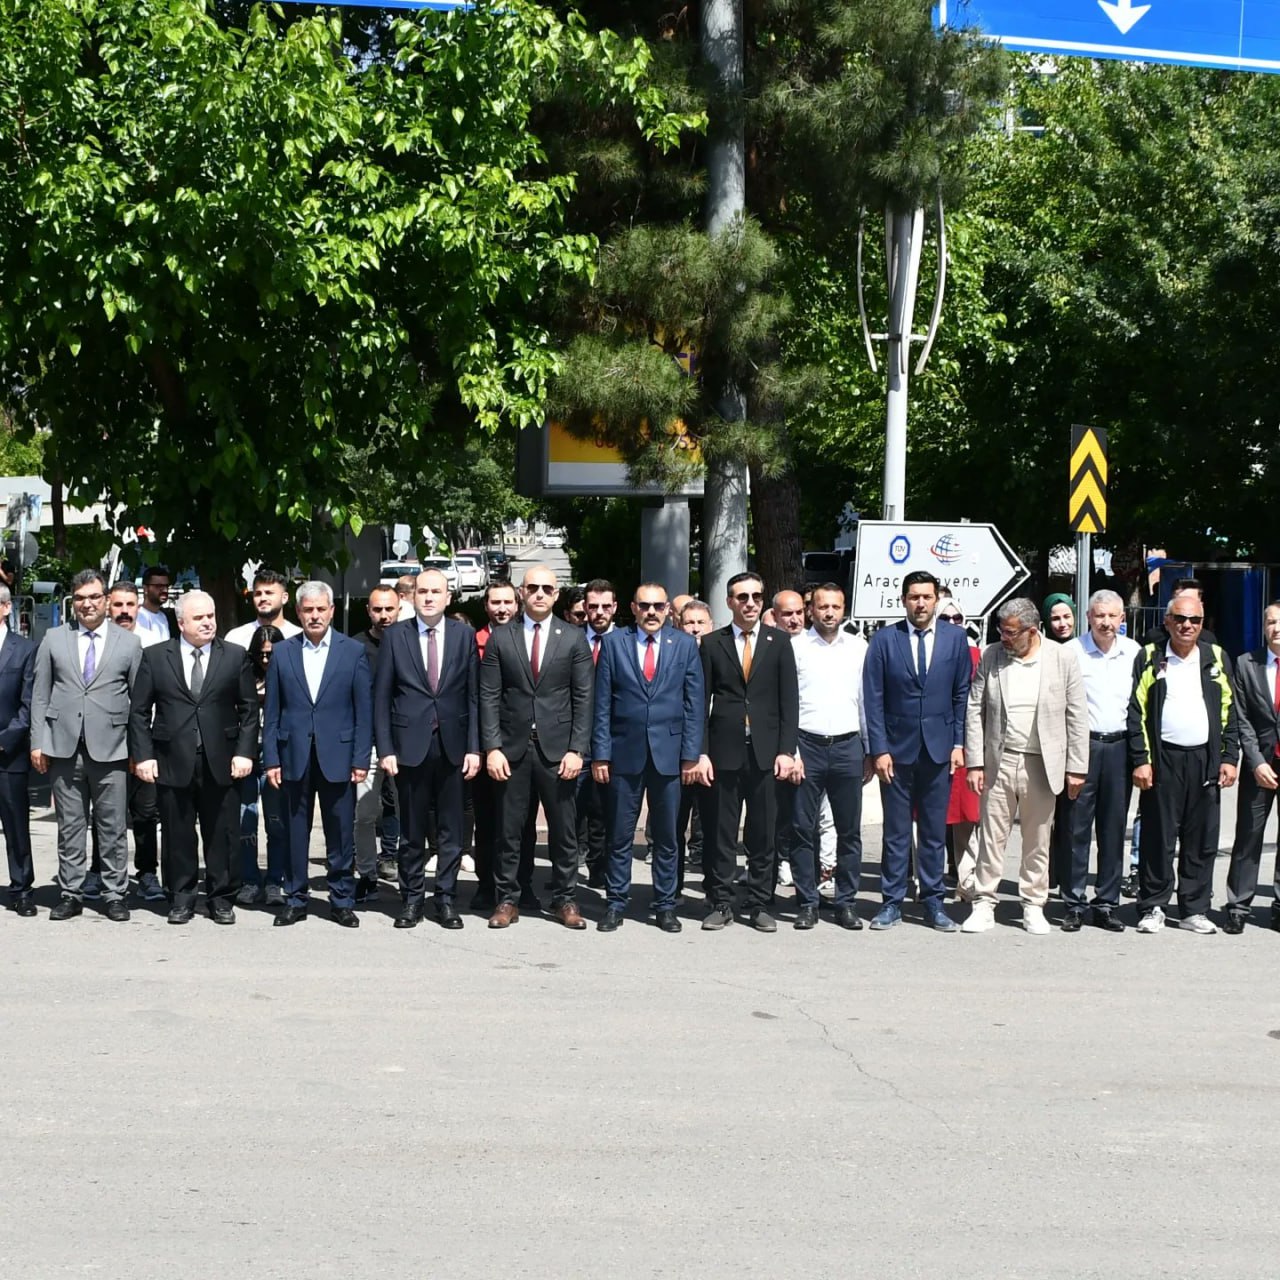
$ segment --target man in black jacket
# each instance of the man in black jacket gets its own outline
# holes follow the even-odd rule
[[[1206,849],[1205,830],[1216,821],[1221,789],[1234,785],[1239,751],[1238,729],[1230,661],[1220,646],[1200,640],[1204,607],[1197,592],[1186,590],[1173,595],[1166,612],[1167,645],[1146,644],[1135,659],[1134,684],[1128,715],[1129,755],[1134,784],[1140,791],[1139,933],[1156,933],[1165,925],[1164,909],[1174,892],[1174,847],[1178,850],[1177,891],[1182,927],[1206,935],[1217,931],[1207,916],[1212,890],[1213,854]]]
[[[9,628],[8,621],[12,606],[10,588],[0,584],[0,818],[5,838],[9,877],[9,898],[6,907],[19,916],[31,917],[37,914],[32,898],[34,875],[30,831],[30,808],[27,792],[29,773],[30,712],[36,650],[31,641]]]
[[[185,924],[192,919],[198,886],[199,862],[196,832],[197,819],[204,845],[210,916],[219,924],[234,924],[234,903],[240,884],[238,789],[233,784],[253,771],[258,735],[258,702],[252,668],[242,647],[217,639],[214,600],[204,592],[186,592],[177,603],[178,636],[144,651],[132,691],[129,721],[129,751],[142,782],[155,782],[164,840],[165,881],[173,893],[170,924]]]
[[[556,576],[543,564],[526,570],[522,588],[524,618],[490,632],[480,672],[480,736],[489,775],[498,785],[502,819],[495,879],[497,906],[488,926],[503,929],[518,920],[520,837],[528,814],[531,791],[538,794],[548,819],[548,849],[553,868],[551,913],[565,928],[586,928],[575,902],[578,856],[575,795],[577,779],[591,743],[593,664],[583,631],[554,617],[552,610],[558,594]]]
[[[684,780],[696,780],[711,788],[702,803],[706,892],[710,907],[702,928],[716,931],[731,923],[738,826],[745,803],[744,845],[747,859],[747,921],[761,931],[776,932],[776,923],[770,913],[775,871],[776,784],[790,779],[795,767],[799,713],[798,679],[790,635],[760,622],[764,599],[763,583],[756,574],[741,573],[728,580],[728,603],[733,615],[732,624],[703,637],[700,652],[704,675],[707,719],[702,758]]]

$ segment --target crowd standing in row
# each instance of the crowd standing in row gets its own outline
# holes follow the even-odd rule
[[[645,803],[654,924],[675,933],[687,870],[701,866],[708,931],[742,919],[764,933],[777,930],[777,883],[795,883],[794,928],[814,929],[825,897],[839,927],[861,930],[862,787],[877,778],[885,817],[876,931],[899,925],[913,880],[924,923],[943,933],[990,931],[1014,818],[1022,831],[1018,895],[1027,932],[1044,935],[1052,879],[1061,887],[1063,932],[1091,923],[1119,933],[1130,788],[1139,788],[1138,931],[1158,932],[1176,889],[1181,927],[1207,934],[1220,793],[1245,765],[1224,928],[1242,931],[1256,891],[1265,825],[1277,790],[1280,602],[1265,610],[1266,647],[1233,663],[1204,630],[1203,593],[1191,582],[1173,592],[1162,631],[1139,644],[1122,635],[1123,601],[1109,590],[1092,595],[1080,637],[1069,597],[1009,601],[998,612],[999,641],[981,652],[967,640],[959,607],[927,572],[903,579],[904,619],[865,638],[846,622],[844,590],[833,584],[767,598],[760,578],[746,571],[728,582],[729,626],[714,629],[708,605],[646,581],[633,593],[630,626],[616,626],[617,592],[602,578],[562,594],[550,568],[530,566],[520,586],[490,585],[481,630],[454,615],[446,578],[434,569],[371,593],[368,630],[350,638],[334,630],[332,589],[309,581],[296,592],[297,626],[286,619],[287,581],[266,568],[253,581],[254,620],[218,639],[213,598],[193,590],[177,599],[171,635],[164,570],[148,570],[142,591],[85,569],[71,583],[76,625],[53,628],[39,646],[0,626],[0,817],[8,849],[10,910],[34,916],[27,770],[48,774],[57,821],[59,899],[49,918],[66,921],[99,896],[111,921],[129,919],[128,830],[133,827],[138,896],[169,903],[169,923],[190,923],[202,888],[212,921],[233,925],[236,906],[267,901],[281,927],[309,918],[309,836],[319,808],[331,919],[354,928],[386,877],[400,887],[396,928],[415,928],[425,916],[432,856],[431,911],[443,929],[464,927],[457,894],[471,816],[477,891],[468,905],[498,930],[543,907],[531,883],[536,811],[546,814],[551,918],[574,931],[587,927],[578,905],[579,867],[605,898],[598,931],[615,932],[629,917],[634,836]],[[948,844],[967,918],[959,925],[946,908]],[[266,874],[258,861],[259,812],[266,828]],[[0,585],[0,622],[12,606]],[[1096,837],[1093,900],[1087,882]]]

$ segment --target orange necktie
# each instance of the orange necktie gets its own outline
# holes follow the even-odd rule
[[[743,636],[742,670],[745,683],[749,679],[752,667],[752,656],[751,633],[744,631]]]

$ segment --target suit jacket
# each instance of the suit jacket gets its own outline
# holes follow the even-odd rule
[[[759,624],[749,681],[744,681],[732,625],[703,636],[700,651],[704,680],[705,718],[703,749],[717,769],[740,770],[754,760],[755,768],[772,770],[777,755],[796,753],[799,712],[798,677],[789,633]],[[749,715],[751,734],[749,748],[744,728]]]
[[[872,635],[863,671],[863,696],[870,755],[890,754],[896,763],[911,765],[923,754],[937,765],[947,761],[953,749],[964,744],[966,711],[972,666],[967,639],[962,627],[936,622],[932,656],[923,686],[919,679],[910,625],[905,619]]]
[[[1077,656],[1065,646],[1042,638],[1039,653],[1040,681],[1036,715],[1036,725],[1045,772],[1054,794],[1060,794],[1065,786],[1065,773],[1088,775],[1089,758],[1089,729],[1087,701]],[[1008,672],[1014,660],[999,642],[985,648],[971,685],[966,722],[965,761],[967,768],[983,768],[993,777],[999,766],[1007,731],[1006,700]]]
[[[417,766],[427,757],[433,731],[438,727],[442,752],[451,765],[461,767],[465,754],[479,752],[477,693],[479,663],[473,629],[451,619],[444,619],[443,661],[434,694],[429,688],[416,616],[385,629],[374,681],[374,730],[378,756],[395,755],[400,765]]]
[[[131,690],[143,650],[137,636],[108,620],[102,624],[103,640],[92,680],[86,687],[77,643],[78,631],[66,625],[48,631],[36,655],[31,708],[31,748],[55,758],[71,758],[76,754],[82,733],[89,756],[102,764],[127,759],[127,735]]]
[[[223,786],[231,785],[231,760],[234,755],[256,760],[258,733],[258,706],[255,677],[244,648],[216,638],[211,642],[198,701],[188,687],[180,637],[144,649],[132,693],[129,727],[129,754],[134,761],[157,760],[159,784],[174,787],[188,787],[195,776],[197,733],[211,774]]]
[[[544,621],[538,680],[534,681],[524,635],[524,622],[519,618],[491,632],[480,668],[479,706],[481,751],[501,750],[512,763],[522,758],[529,746],[531,726],[536,725],[540,746],[549,760],[558,760],[571,751],[586,758],[590,753],[593,665],[588,645],[582,630],[551,615]]]
[[[0,652],[0,772],[27,772],[30,768],[30,717],[36,648],[30,640],[10,630],[5,636]]]
[[[1234,676],[1239,737],[1244,766],[1252,772],[1261,763],[1276,765],[1275,753],[1280,727],[1267,679],[1268,650],[1264,648],[1243,655],[1238,659]]]
[[[373,746],[371,674],[363,643],[329,629],[330,646],[316,700],[312,701],[303,666],[303,635],[298,635],[274,646],[267,672],[263,728],[263,766],[267,769],[281,767],[284,780],[300,781],[309,767],[313,743],[323,777],[331,783],[348,782],[353,769],[368,770]]]
[[[700,754],[705,703],[703,674],[697,642],[687,634],[664,627],[654,638],[658,650],[655,680],[646,681],[636,649],[644,634],[635,626],[609,632],[602,640],[599,661],[595,668],[594,721],[591,756],[594,762],[608,762],[620,774],[642,774],[650,757],[657,772],[672,777],[680,772],[681,761],[695,762]]]

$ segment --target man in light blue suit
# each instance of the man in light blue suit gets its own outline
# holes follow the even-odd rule
[[[636,624],[604,635],[596,675],[592,747],[592,775],[600,786],[607,784],[608,826],[612,841],[607,860],[607,908],[597,930],[612,933],[623,923],[631,885],[632,846],[642,801],[647,792],[656,924],[665,932],[681,932],[676,906],[678,863],[676,832],[682,777],[697,766],[702,743],[704,706],[703,674],[697,643],[690,635],[664,627],[668,606],[666,589],[657,583],[642,583],[636,590],[631,607]]]
[[[332,630],[334,603],[331,589],[322,582],[307,582],[298,590],[297,609],[304,633],[275,645],[267,673],[262,743],[264,769],[269,785],[285,789],[288,843],[284,890],[287,902],[273,923],[287,926],[306,920],[309,900],[308,857],[311,823],[318,798],[325,840],[331,917],[343,927],[358,927],[355,905],[354,843],[355,785],[365,779],[373,747],[371,670],[363,643]]]
[[[925,922],[946,933],[958,929],[944,908],[945,832],[952,773],[962,765],[966,706],[972,666],[965,630],[957,626],[937,624],[938,580],[926,572],[911,572],[902,580],[906,619],[874,634],[864,666],[863,689],[868,745],[880,783],[884,817],[881,883],[883,906],[871,922],[871,929],[888,929],[899,923],[907,885],[913,811],[917,830],[916,862]]]

